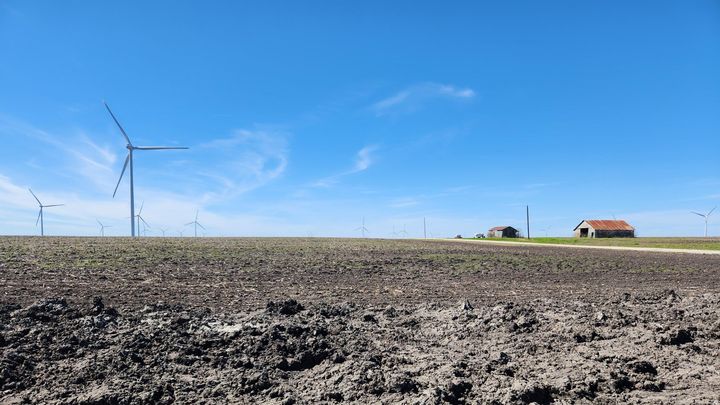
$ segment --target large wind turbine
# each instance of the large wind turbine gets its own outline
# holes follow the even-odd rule
[[[38,203],[40,208],[38,218],[36,221],[36,227],[39,221],[41,228],[41,236],[44,236],[44,223],[43,210],[44,208],[61,206],[65,205],[63,204],[43,205],[38,198],[32,191],[33,190],[29,189],[30,193],[31,193]]]
[[[100,226],[100,236],[104,237],[104,229],[108,227],[112,227],[109,225],[105,225],[98,220],[96,219],[97,222]]]
[[[130,179],[130,206],[131,236],[136,236],[135,227],[134,196],[133,160],[133,151],[138,150],[165,150],[188,149],[187,147],[146,146],[134,146],[131,142],[128,136],[108,106],[104,101],[104,105],[119,128],[123,136],[127,143],[126,148],[129,150],[119,179],[112,197],[114,197],[125,172],[129,164],[130,169],[129,173]]]
[[[366,234],[366,232],[369,232],[367,228],[365,226],[365,219],[363,216],[362,221],[362,226],[355,229],[356,231],[360,230],[363,238],[364,238]]]
[[[705,226],[705,237],[709,236],[708,235],[708,221],[709,217],[711,214],[717,207],[715,207],[706,214],[702,214],[697,212],[691,211],[691,213],[692,213],[699,216],[704,218]]]
[[[197,237],[197,227],[200,226],[203,230],[207,230],[197,221],[198,219],[199,210],[196,210],[196,213],[195,220],[184,225],[186,225],[186,226],[190,225],[194,225],[194,236]]]

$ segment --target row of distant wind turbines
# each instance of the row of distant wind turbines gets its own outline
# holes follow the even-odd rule
[[[130,198],[130,214],[131,236],[134,237],[139,233],[141,221],[144,227],[150,227],[141,215],[144,202],[141,206],[137,215],[135,214],[134,195],[134,181],[133,158],[133,152],[141,150],[177,150],[190,149],[186,147],[154,146],[137,146],[133,145],[129,137],[105,101],[103,103],[113,120],[116,124],[127,143],[126,147],[128,151],[122,170],[113,194],[114,199],[125,172],[129,168]],[[64,204],[43,205],[34,192],[30,188],[30,192],[38,203],[40,208],[36,226],[39,221],[41,229],[41,236],[44,236],[44,208],[63,206]],[[194,234],[197,238],[197,228],[206,229],[198,221],[198,217],[199,211],[196,211],[195,220],[185,225],[194,225]],[[104,236],[104,229],[111,226],[102,224],[98,219],[97,221],[100,226],[101,236]],[[164,235],[166,230],[161,229]]]
[[[137,146],[133,145],[129,137],[115,116],[106,102],[103,103],[113,120],[116,124],[127,143],[126,147],[128,151],[121,173],[113,193],[113,198],[115,197],[118,188],[126,170],[129,167],[130,203],[130,212],[131,236],[136,237],[136,218],[137,220],[137,233],[139,233],[140,223],[143,222],[144,226],[148,226],[141,214],[144,203],[141,206],[139,213],[135,215],[134,196],[134,181],[133,158],[133,152],[141,150],[181,150],[190,149],[186,147],[154,146]],[[40,221],[41,231],[41,236],[44,236],[44,217],[43,219],[44,208],[63,206],[64,204],[43,205],[30,188],[30,192],[38,203],[40,208],[37,222]],[[707,213],[704,214],[693,211],[691,213],[704,218],[705,226],[705,237],[707,237],[708,221],[711,214],[718,207],[715,207]],[[197,238],[197,230],[198,226],[205,230],[205,229],[198,221],[198,212],[196,211],[195,220],[185,225],[194,225],[194,234]],[[361,227],[355,229],[355,231],[359,231],[364,238],[369,231],[365,226],[365,218],[363,217]],[[408,235],[404,226],[403,230],[397,233],[393,227],[393,236]],[[110,226],[105,226],[97,220],[101,227],[101,235],[104,235],[104,229]],[[425,219],[423,219],[424,235],[427,238]]]
[[[144,202],[143,202],[136,216],[137,220],[137,224],[138,236],[140,233],[140,226],[142,221],[143,229],[142,235],[147,237],[147,229],[151,227],[142,216],[142,211],[144,206]],[[199,211],[196,210],[195,220],[191,222],[185,224],[185,226],[194,225],[194,236],[197,237],[197,227],[199,226],[201,229],[206,230],[204,226],[197,221],[198,217]],[[100,236],[105,236],[104,231],[105,228],[112,227],[111,225],[105,225],[98,219],[96,220],[100,227]],[[165,237],[168,230],[167,228],[158,228],[162,234],[163,237]],[[183,237],[183,230],[178,231],[179,236]]]
[[[391,236],[396,238],[401,237],[406,239],[409,235],[406,229],[406,225],[404,223],[401,231],[396,231],[396,227],[393,225]],[[366,228],[365,223],[365,217],[362,217],[362,221],[360,227],[354,229],[354,231],[359,232],[364,239],[370,231]],[[427,218],[423,217],[423,238],[427,238],[428,234],[432,239],[433,235],[432,232],[428,231],[426,219]]]
[[[40,223],[41,236],[44,236],[44,208],[63,206],[66,204],[59,204],[43,205],[33,191],[29,189],[30,192],[39,204],[40,210],[36,223],[36,227]],[[140,227],[142,222],[143,230],[143,235],[147,237],[147,229],[151,227],[142,216],[142,211],[145,203],[143,202],[136,216],[138,235],[140,234]],[[199,227],[203,230],[207,230],[204,226],[198,222],[199,209],[196,213],[194,221],[184,224],[185,226],[194,225],[194,236],[197,237],[198,227]],[[111,225],[104,225],[98,218],[96,221],[100,227],[100,236],[105,236],[105,229],[113,226]],[[161,232],[163,237],[165,237],[168,230],[167,228],[158,228]],[[178,231],[179,236],[183,237],[183,231]]]

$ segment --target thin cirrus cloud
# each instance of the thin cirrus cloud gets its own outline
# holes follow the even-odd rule
[[[411,197],[405,197],[403,198],[399,198],[392,200],[389,206],[392,208],[406,208],[416,206],[421,203],[418,199]]]
[[[112,168],[117,159],[117,155],[106,146],[102,146],[95,142],[84,132],[80,130],[53,132],[38,128],[31,124],[0,114],[0,136],[18,139],[26,138],[32,140],[39,141],[55,149],[61,153],[49,153],[44,150],[45,154],[42,165],[39,159],[34,157],[29,159],[26,164],[35,169],[57,171],[60,165],[75,176],[89,180],[98,188],[107,188],[113,184]],[[36,148],[33,153],[37,156],[42,149],[33,144],[32,148]]]
[[[364,171],[370,168],[375,161],[374,152],[378,149],[377,145],[369,145],[362,148],[356,153],[353,168],[349,170],[318,180],[312,184],[312,187],[325,188],[330,187],[338,183],[343,177]]]
[[[262,186],[280,177],[287,170],[289,150],[287,143],[287,135],[283,132],[260,130],[243,130],[237,130],[229,137],[217,139],[201,145],[202,152],[204,156],[203,168],[207,166],[207,161],[213,162],[210,170],[198,168],[197,172],[201,177],[216,182],[220,187],[219,191],[208,194],[214,198],[234,196]]]
[[[366,146],[357,152],[357,155],[355,164],[355,168],[353,172],[358,172],[363,171],[369,168],[373,162],[372,152],[378,147],[374,146]]]
[[[206,208],[207,204],[221,204],[232,200],[235,196],[264,185],[281,176],[287,168],[289,151],[285,134],[279,131],[237,130],[230,135],[197,145],[182,153],[151,157],[144,153],[139,166],[140,182],[135,184],[136,204],[145,203],[144,215],[153,226],[168,226],[177,233],[183,229],[177,227],[199,209],[211,218],[216,214]],[[120,186],[118,197],[113,199],[111,194],[120,173],[122,161],[113,149],[102,146],[82,131],[69,135],[43,130],[15,120],[0,119],[0,136],[15,137],[19,147],[31,157],[21,159],[30,162],[45,174],[51,169],[57,172],[52,183],[33,189],[44,202],[66,204],[51,211],[46,219],[48,234],[61,234],[96,235],[96,218],[111,226],[107,234],[123,235],[127,233],[127,198],[127,175]],[[0,215],[2,228],[18,234],[32,234],[38,232],[34,226],[37,215],[36,203],[28,191],[35,179],[12,179],[12,165],[0,163]],[[230,232],[231,228],[224,222],[212,223],[206,218],[204,223],[212,227],[215,233]],[[41,152],[45,153],[41,159],[34,156]]]
[[[143,163],[141,176],[144,185],[158,183],[153,179],[176,180],[162,182],[166,190],[170,184],[189,201],[204,202],[220,202],[259,187],[281,176],[286,169],[288,162],[287,134],[274,130],[235,130],[230,136],[214,139],[180,154],[169,154],[163,156],[138,156]],[[59,183],[65,190],[84,184],[93,184],[95,192],[106,193],[110,195],[118,179],[124,160],[117,159],[122,149],[100,144],[84,130],[76,129],[70,132],[45,130],[23,121],[0,114],[0,136],[16,140],[28,154],[25,164],[37,170],[52,171],[62,178]],[[120,194],[127,188],[127,177],[120,189]],[[156,162],[148,166],[146,162]],[[0,172],[4,168],[0,162]]]
[[[462,88],[447,84],[431,83],[424,83],[411,86],[371,105],[370,109],[378,116],[394,113],[405,113],[415,111],[419,109],[425,104],[436,99],[443,99],[468,100],[476,97],[476,92],[469,88]]]

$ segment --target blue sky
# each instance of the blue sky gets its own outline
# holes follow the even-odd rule
[[[96,218],[112,226],[106,234],[128,235],[129,185],[124,179],[114,200],[111,196],[125,157],[124,141],[101,103],[106,99],[136,145],[188,145],[190,150],[136,153],[136,199],[155,236],[165,227],[170,234],[188,233],[196,209],[209,235],[354,236],[364,216],[370,237],[389,237],[405,228],[410,236],[421,236],[424,216],[432,236],[471,235],[497,225],[523,226],[525,204],[530,204],[533,233],[566,236],[581,219],[622,217],[636,226],[639,235],[702,235],[703,222],[688,211],[707,211],[720,202],[720,4],[716,1],[679,1],[419,2],[176,2],[69,2],[0,0],[0,207],[0,234],[35,234],[36,203],[26,189],[31,186],[45,204],[66,203],[45,213],[47,234],[97,235]],[[720,215],[710,221],[710,234],[720,235]]]

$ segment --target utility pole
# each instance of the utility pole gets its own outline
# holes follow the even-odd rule
[[[530,232],[529,213],[529,207],[530,206],[526,205],[526,215],[527,233],[527,239],[530,239]]]
[[[426,219],[424,216],[423,221],[423,227],[424,235],[424,239],[427,239],[427,232],[426,223]]]

